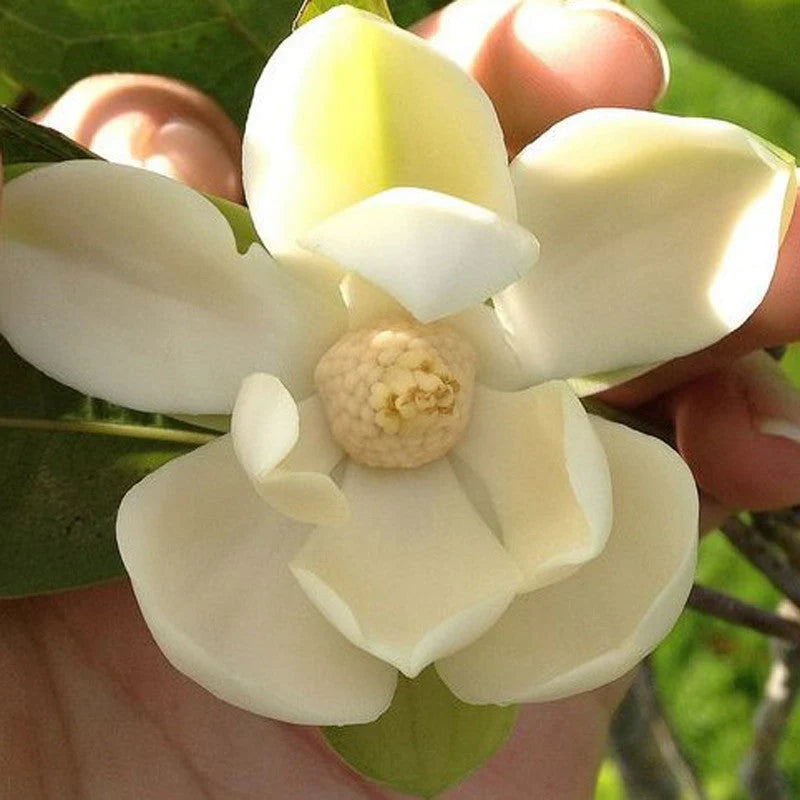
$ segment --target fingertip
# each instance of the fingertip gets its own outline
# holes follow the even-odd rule
[[[590,107],[609,106],[648,108],[662,96],[669,78],[669,63],[664,46],[645,22],[617,2],[578,0],[566,3],[553,0],[527,0],[521,3],[508,0],[460,0],[419,24],[417,31],[479,80],[495,104],[512,155],[556,121]]]
[[[675,425],[678,448],[692,470],[700,487],[726,507],[759,510],[789,506],[800,501],[800,394],[787,383],[776,364],[766,354],[757,353],[740,360],[726,369],[711,374],[677,390],[670,403]]]
[[[241,148],[239,131],[222,109],[207,95],[181,82],[160,76],[131,74],[94,75],[76,83],[39,117],[39,121],[64,133],[103,157],[116,162],[143,167],[177,179],[197,189],[240,202],[243,197],[240,176]]]

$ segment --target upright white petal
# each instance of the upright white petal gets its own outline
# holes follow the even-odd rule
[[[0,330],[19,354],[53,377],[84,392],[138,409],[197,414],[230,413],[241,380],[253,371],[267,371],[278,375],[300,398],[312,392],[315,361],[347,326],[343,305],[335,290],[325,292],[302,280],[297,272],[279,265],[258,244],[240,256],[229,224],[211,203],[196,192],[176,182],[139,169],[93,161],[79,161],[48,166],[20,176],[4,187],[0,232]]]
[[[511,165],[522,223],[538,236],[542,254],[534,272],[493,299],[532,382],[550,377],[574,377],[663,361],[708,346],[742,324],[762,300],[772,279],[780,243],[795,203],[795,164],[757,137],[727,122],[673,117],[628,109],[593,109],[564,120],[526,148]]]
[[[478,356],[476,379],[481,383],[492,388],[512,391],[527,388],[530,383],[525,369],[517,353],[510,343],[508,334],[491,304],[484,303],[473,306],[447,318],[445,323],[455,330],[471,344]]]
[[[522,392],[502,392],[476,386],[469,428],[452,453],[465,466],[459,471],[463,482],[470,486],[473,499],[482,498],[485,518],[493,520],[509,553],[516,559],[525,579],[521,591],[530,591],[566,577],[603,550],[611,528],[612,512],[611,482],[605,453],[580,402],[564,382],[553,382]]]
[[[117,524],[119,548],[144,615],[160,647],[173,665],[225,701],[272,718],[303,724],[351,724],[373,720],[386,709],[394,691],[396,671],[350,644],[311,605],[289,571],[288,563],[307,536],[309,528],[271,511],[253,490],[235,458],[230,438],[226,436],[162,467],[131,490],[122,502]]]
[[[523,277],[537,261],[539,247],[535,237],[521,226],[484,208],[449,195],[425,189],[400,187],[376,194],[326,219],[301,238],[300,245],[339,263],[343,269],[350,269],[391,294],[421,322],[430,322],[486,300],[489,296]]]
[[[691,586],[696,560],[698,512],[697,494],[690,471],[677,454],[660,441],[614,423],[596,418],[592,420],[609,459],[614,493],[614,526],[607,545],[601,555],[564,581],[519,597],[491,630],[471,646],[436,665],[441,677],[461,699],[475,703],[542,702],[581,693],[611,682],[633,668],[667,634],[681,612]]]
[[[341,279],[340,289],[343,300],[347,309],[349,326],[350,330],[355,330],[374,324],[377,320],[386,319],[411,321],[411,315],[389,294],[360,277],[356,273],[350,272]]]
[[[259,495],[277,510],[300,521],[318,524],[339,524],[348,518],[349,512],[346,499],[329,474],[344,455],[333,440],[320,402],[316,395],[303,402],[301,412],[288,391],[276,376],[256,372],[244,380],[235,404],[231,421],[231,436],[237,458]]]
[[[317,528],[290,566],[312,602],[348,639],[413,677],[433,660],[456,651],[488,629],[511,602],[519,586],[520,575],[513,562],[470,505],[445,459],[411,470],[383,470],[366,468],[350,461],[342,485],[353,510],[349,524],[340,529]]]
[[[267,65],[255,89],[246,128],[243,148],[245,191],[260,235],[272,253],[279,253],[322,220],[367,197],[395,186],[416,186],[450,194],[514,219],[515,206],[502,135],[492,104],[472,78],[416,36],[348,6],[340,6],[302,26],[279,47]]]

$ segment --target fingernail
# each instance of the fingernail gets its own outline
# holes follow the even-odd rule
[[[762,434],[784,438],[800,443],[800,425],[782,419],[764,418],[758,424],[758,429]]]
[[[199,190],[240,202],[243,198],[240,177],[241,150],[238,130],[222,110],[213,100],[197,90],[177,81],[156,75],[94,75],[75,84],[41,116],[41,122],[59,130],[110,161],[145,168],[179,180]]]
[[[740,360],[735,367],[735,371],[743,381],[744,392],[751,410],[755,427],[761,434],[785,439],[800,444],[800,392],[789,382],[778,362],[765,353],[759,352]]]
[[[653,28],[641,17],[622,4],[613,0],[567,0],[567,7],[571,9],[590,12],[598,12],[614,14],[634,26],[644,46],[652,52],[660,63],[662,75],[661,84],[653,103],[659,102],[665,96],[671,76],[671,68],[667,50],[663,42]]]

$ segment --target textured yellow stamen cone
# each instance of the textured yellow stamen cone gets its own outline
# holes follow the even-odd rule
[[[399,321],[382,321],[346,334],[320,359],[314,376],[335,438],[349,456],[362,463],[373,467],[410,468],[421,466],[446,454],[457,441],[467,424],[475,374],[475,355],[470,345],[451,329],[443,325],[422,325]]]

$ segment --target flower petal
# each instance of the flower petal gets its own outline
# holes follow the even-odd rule
[[[412,678],[429,663],[464,646],[489,628],[513,599],[519,584],[519,571],[469,503],[445,459],[414,470],[375,470],[349,462],[342,486],[352,507],[352,521],[343,529],[317,528],[292,562],[291,569],[314,604],[352,642],[395,666]]]
[[[348,314],[349,330],[355,330],[368,326],[381,319],[410,320],[410,315],[392,296],[352,272],[348,272],[341,280],[340,289]]]
[[[392,186],[416,186],[446,193],[489,208],[506,217],[515,218],[515,204],[501,131],[492,104],[474,80],[418,37],[353,8],[340,6],[302,26],[278,48],[266,67],[256,87],[247,122],[243,146],[245,191],[259,234],[272,253],[280,253],[325,218]]]
[[[350,513],[346,499],[329,474],[344,455],[331,437],[319,399],[315,396],[305,400],[302,415],[288,391],[276,376],[256,372],[244,380],[235,404],[231,422],[231,436],[236,457],[259,495],[278,511],[300,521],[317,524],[342,524]]]
[[[522,223],[538,236],[543,252],[534,272],[493,299],[533,383],[549,377],[574,377],[667,360],[708,346],[741,325],[761,301],[772,279],[779,246],[795,200],[795,166],[756,136],[724,121],[672,117],[628,109],[591,109],[557,124],[522,152],[511,166]]]
[[[430,322],[481,302],[525,275],[536,262],[539,247],[536,238],[522,227],[482,207],[454,197],[425,189],[400,187],[376,194],[326,219],[301,238],[300,245],[326,257],[355,272],[392,295],[420,321]]]
[[[479,382],[492,388],[513,391],[526,388],[529,384],[526,372],[516,352],[510,344],[508,336],[492,306],[488,304],[478,304],[447,318],[446,324],[455,330],[470,342],[478,355],[478,360],[476,377]]]
[[[237,458],[247,474],[255,482],[274,470],[291,451],[299,436],[299,415],[297,407],[291,395],[277,377],[262,373],[254,373],[243,380],[234,407],[231,422],[231,436]]]
[[[453,452],[468,470],[458,470],[464,484],[475,478],[473,498],[485,495],[484,517],[494,520],[507,550],[516,560],[524,576],[522,591],[529,591],[562,579],[599,554],[605,545],[611,528],[612,508],[611,482],[605,453],[580,402],[564,382],[552,382],[523,392],[499,392],[477,385],[468,430]]]
[[[660,362],[647,365],[634,366],[607,372],[596,373],[579,377],[570,378],[567,382],[573,392],[579,397],[588,397],[602,392],[621,384],[635,379],[660,366]]]
[[[259,245],[253,245],[246,255],[238,254],[229,224],[210,202],[186,186],[142,170],[90,160],[44,167],[18,177],[5,186],[0,231],[0,329],[19,354],[56,379],[89,394],[139,409],[197,414],[230,412],[242,378],[259,369],[277,374],[301,398],[311,393],[315,361],[346,327],[344,307],[335,291],[326,293],[301,280],[295,272],[275,263]]]
[[[177,668],[227,702],[269,717],[304,724],[349,724],[373,720],[388,706],[395,686],[395,670],[351,645],[335,631],[308,601],[287,566],[310,529],[271,511],[257,496],[236,461],[230,439],[226,436],[162,467],[131,490],[122,502],[117,525],[120,550],[145,618],[164,653]]]
[[[548,701],[587,691],[615,680],[634,667],[667,634],[680,613],[691,586],[696,558],[698,510],[697,494],[690,471],[675,452],[659,441],[615,423],[596,418],[592,420],[609,459],[614,493],[614,527],[603,553],[566,580],[518,598],[490,632],[466,649],[436,665],[441,677],[461,699],[475,703],[499,703]]]

